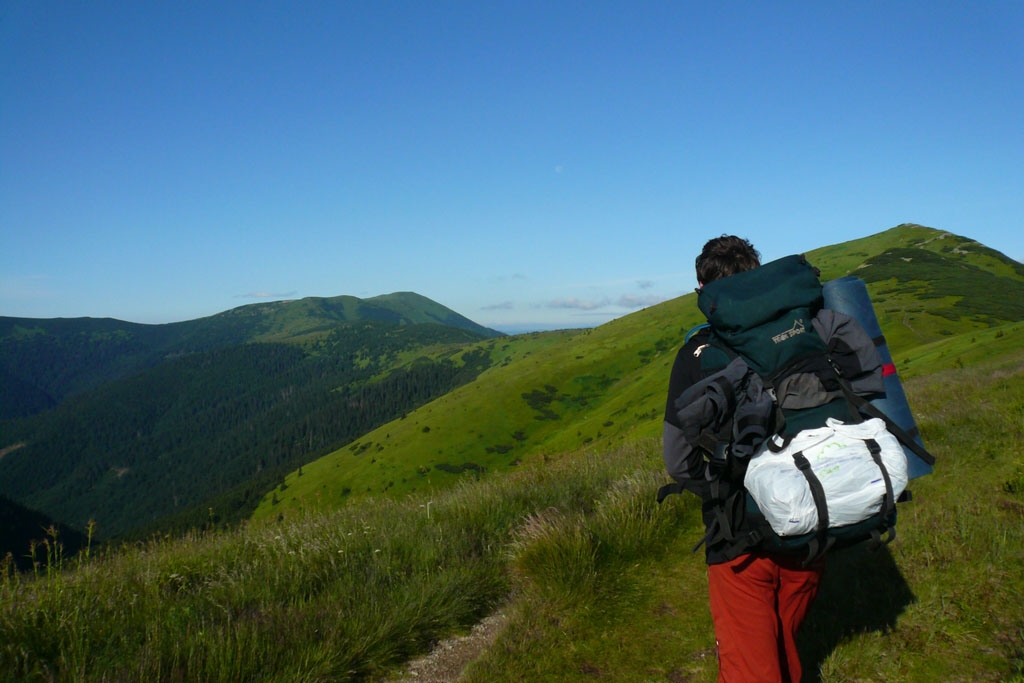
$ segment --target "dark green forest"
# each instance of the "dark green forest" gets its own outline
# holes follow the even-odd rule
[[[438,324],[407,325],[376,321],[336,324],[330,332],[317,334],[299,343],[253,343],[179,355],[140,372],[73,396],[42,413],[0,421],[0,444],[10,449],[0,461],[0,492],[30,508],[40,510],[79,530],[95,519],[97,537],[111,539],[212,522],[223,523],[245,518],[261,497],[290,471],[474,378],[491,363],[487,352],[458,350],[482,338],[478,333]],[[399,354],[440,345],[450,349],[446,356],[422,357],[400,367]]]

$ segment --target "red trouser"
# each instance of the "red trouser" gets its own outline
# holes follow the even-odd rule
[[[751,683],[757,681],[799,683],[802,671],[795,640],[796,633],[816,595],[824,566],[824,561],[816,561],[807,568],[801,567],[801,558],[766,557],[751,555],[743,555],[727,563],[708,565],[710,605],[717,641],[720,682]]]

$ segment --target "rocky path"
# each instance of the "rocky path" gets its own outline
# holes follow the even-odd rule
[[[506,624],[507,616],[502,612],[497,612],[475,625],[469,634],[453,637],[441,642],[428,654],[409,663],[402,672],[388,681],[388,683],[409,683],[413,681],[420,683],[451,683],[457,681],[465,667],[477,658],[495,640]]]

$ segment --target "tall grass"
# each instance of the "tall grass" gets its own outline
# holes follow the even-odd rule
[[[605,492],[631,487],[622,473],[653,466],[652,452],[627,449],[611,454],[577,455],[505,476],[470,482],[437,496],[371,501],[330,513],[311,514],[292,521],[250,526],[233,532],[197,532],[180,539],[160,540],[97,554],[34,576],[5,571],[0,591],[0,676],[15,680],[86,680],[323,681],[368,679],[386,671],[445,636],[465,628],[509,598],[514,582],[508,567],[510,554],[543,516],[571,516],[592,510],[612,521]],[[636,541],[598,544],[604,557]],[[640,518],[629,533],[648,534]]]
[[[559,604],[578,605],[594,600],[601,592],[615,589],[615,585],[608,585],[606,577],[627,568],[632,562],[662,553],[679,531],[688,507],[659,506],[653,494],[664,481],[663,475],[650,470],[638,469],[611,482],[592,506],[579,506],[569,511],[551,508],[533,515],[515,529],[514,539],[509,548],[511,566],[522,590],[539,592],[546,600]]]
[[[911,482],[915,500],[901,506],[897,542],[875,553],[858,546],[830,555],[821,592],[799,637],[807,681],[1024,681],[1024,453],[1024,354],[1019,353],[979,368],[954,369],[913,380],[906,386],[927,443],[939,459],[934,474]],[[673,531],[662,511],[646,512],[647,499],[627,495],[631,480],[619,479],[591,514],[541,514],[519,530],[513,563],[526,586],[499,641],[468,670],[465,681],[530,680],[714,681],[717,672],[712,652],[714,639],[707,608],[703,559],[687,553],[696,533],[690,517]],[[688,499],[666,501],[665,505],[694,505]],[[630,532],[605,535],[607,528]],[[618,545],[635,538],[637,546]]]

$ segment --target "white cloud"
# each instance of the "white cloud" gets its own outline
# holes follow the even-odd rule
[[[505,301],[481,307],[480,310],[488,311],[497,310],[512,310],[514,306],[512,301]]]
[[[515,281],[527,281],[529,278],[524,274],[516,272],[518,273],[506,274],[501,274],[492,276],[492,280],[499,283],[504,283],[510,280]]]
[[[264,299],[273,298],[287,298],[294,297],[297,293],[296,291],[282,292],[256,291],[236,295],[236,298]]]
[[[551,301],[547,305],[548,308],[563,309],[594,310],[608,306],[610,302],[607,298],[594,301],[581,300],[576,298],[569,298],[567,299],[560,299]]]
[[[640,296],[632,295],[624,295],[618,300],[617,305],[625,308],[634,309],[638,309],[658,304],[666,300],[665,298],[657,295]]]

